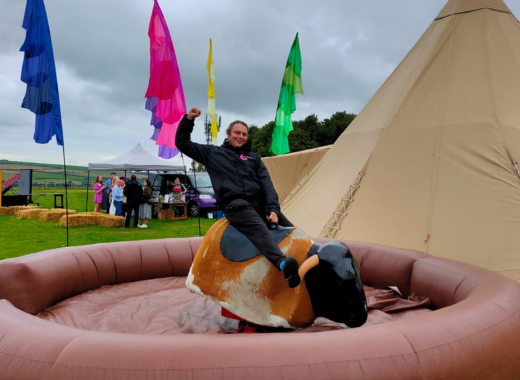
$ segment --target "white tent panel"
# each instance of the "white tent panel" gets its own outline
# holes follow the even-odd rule
[[[156,157],[144,149],[141,144],[137,144],[134,148],[122,155],[113,159],[97,163],[89,163],[88,168],[90,170],[117,170],[150,171],[184,171],[185,167],[181,165],[173,165],[167,160]]]

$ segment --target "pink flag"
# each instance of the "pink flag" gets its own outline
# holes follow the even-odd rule
[[[159,146],[159,157],[168,159],[174,157],[178,152],[175,143],[175,136],[178,125],[181,119],[186,112],[186,106],[180,74],[174,48],[166,22],[157,0],[154,0],[154,5],[151,17],[148,34],[150,39],[150,75],[148,88],[145,95],[147,99],[145,108],[152,112],[151,124],[156,128],[151,138]]]

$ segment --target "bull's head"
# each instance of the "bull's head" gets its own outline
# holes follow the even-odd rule
[[[339,323],[344,323],[350,327],[359,327],[367,321],[367,312],[366,299],[360,277],[360,269],[359,264],[346,245],[339,242],[332,241],[324,244],[314,243],[307,256],[307,260],[303,263],[299,271],[300,277],[304,279],[315,315],[324,317]]]

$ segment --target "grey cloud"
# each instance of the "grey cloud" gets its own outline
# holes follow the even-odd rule
[[[195,0],[187,2],[159,0],[173,39],[182,77],[187,107],[199,107],[204,113],[207,108],[207,78],[206,65],[209,37],[213,39],[213,54],[216,78],[216,98],[217,112],[222,115],[224,125],[232,119],[240,118],[261,126],[273,119],[285,64],[294,35],[298,32],[302,51],[304,97],[297,95],[296,120],[314,112],[322,120],[337,111],[359,112],[374,93],[417,41],[445,4],[445,0],[370,0],[361,2],[352,0],[294,1]],[[149,125],[150,113],[144,109],[144,97],[149,77],[149,42],[147,34],[153,1],[131,0],[47,0],[46,5],[58,68],[65,137],[70,163],[96,161],[103,157],[120,155],[139,142],[155,154],[157,149],[149,139],[153,129]],[[28,161],[61,162],[50,146],[40,146],[31,142],[34,117],[29,111],[19,108],[25,90],[19,79],[22,54],[18,51],[26,35],[21,27],[25,5],[23,0],[3,0],[0,18],[0,77],[4,84],[0,89],[0,155],[23,155]],[[201,121],[193,136],[194,140],[204,142]],[[520,3],[508,2],[512,11],[520,15]]]

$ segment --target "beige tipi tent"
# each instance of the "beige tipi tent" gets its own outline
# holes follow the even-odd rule
[[[520,174],[517,162],[520,158],[520,25],[502,0],[450,0],[413,48],[310,174],[283,203],[283,210],[290,220],[311,235],[344,238],[418,250],[488,268],[520,280]]]
[[[282,202],[301,181],[311,172],[314,167],[330,149],[331,145],[315,148],[277,156],[261,158],[269,172],[280,202]]]

